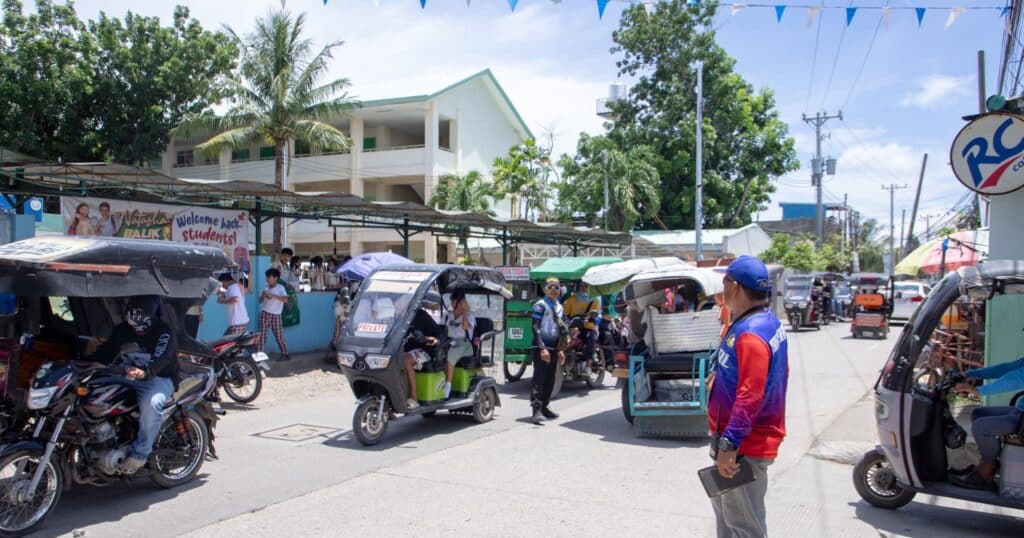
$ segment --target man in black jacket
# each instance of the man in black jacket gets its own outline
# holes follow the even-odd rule
[[[174,392],[179,376],[179,365],[177,359],[177,344],[174,330],[159,318],[159,298],[155,296],[138,296],[129,298],[123,322],[114,327],[111,337],[96,350],[87,360],[109,363],[118,357],[124,345],[134,343],[138,345],[139,350],[129,356],[129,364],[126,368],[124,384],[130,386],[136,391],[140,413],[138,436],[131,446],[127,457],[117,469],[122,473],[133,474],[146,463],[161,426],[164,406]]]

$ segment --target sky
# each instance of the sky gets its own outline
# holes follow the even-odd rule
[[[728,6],[719,7],[716,22],[718,41],[737,62],[736,71],[754,86],[774,91],[780,116],[794,138],[802,168],[779,179],[770,205],[757,216],[763,221],[781,217],[779,202],[814,202],[809,167],[814,151],[814,129],[802,120],[802,114],[842,112],[843,119],[827,122],[822,152],[837,159],[837,173],[824,181],[824,200],[839,203],[847,195],[851,206],[866,217],[889,222],[889,195],[882,185],[909,186],[895,192],[896,235],[900,233],[900,211],[905,209],[909,218],[923,153],[929,154],[916,226],[922,230],[927,215],[935,223],[968,192],[953,176],[948,165],[950,143],[964,123],[961,116],[977,112],[977,51],[985,50],[987,94],[995,93],[1004,31],[999,9],[966,11],[949,27],[945,26],[952,6],[1002,6],[1003,0],[776,0],[764,3],[792,4],[777,23],[775,9],[750,6],[734,15]],[[553,133],[556,153],[573,152],[579,132],[602,133],[602,120],[595,115],[595,99],[606,96],[610,82],[631,83],[617,77],[611,37],[628,0],[612,0],[599,20],[595,0],[520,0],[513,13],[507,0],[428,0],[423,10],[418,0],[309,0],[285,0],[288,10],[307,13],[307,32],[317,45],[343,39],[331,68],[331,77],[348,77],[352,83],[352,96],[363,100],[430,93],[485,68],[490,68],[536,136]],[[251,29],[255,19],[280,6],[281,0],[146,0],[80,0],[74,4],[81,18],[94,18],[101,10],[119,18],[128,10],[169,21],[175,4],[184,4],[207,29],[227,25],[243,35]],[[825,5],[820,16],[808,26],[808,5]],[[888,26],[882,23],[882,11],[866,7],[893,6]],[[929,7],[919,28],[914,10],[906,7]],[[847,27],[845,6],[861,7]]]

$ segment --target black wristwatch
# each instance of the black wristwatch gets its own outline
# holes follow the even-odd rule
[[[719,452],[732,452],[736,451],[736,447],[731,441],[721,436],[718,440],[718,448]]]

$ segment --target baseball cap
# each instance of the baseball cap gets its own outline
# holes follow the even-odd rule
[[[756,291],[766,292],[771,290],[771,281],[769,273],[766,266],[762,261],[755,257],[744,255],[735,259],[726,269],[725,274],[729,276],[746,288]]]

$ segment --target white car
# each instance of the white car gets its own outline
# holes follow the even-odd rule
[[[895,282],[894,297],[894,306],[891,319],[908,320],[914,312],[927,296],[931,289],[927,284],[921,282],[911,281]]]

